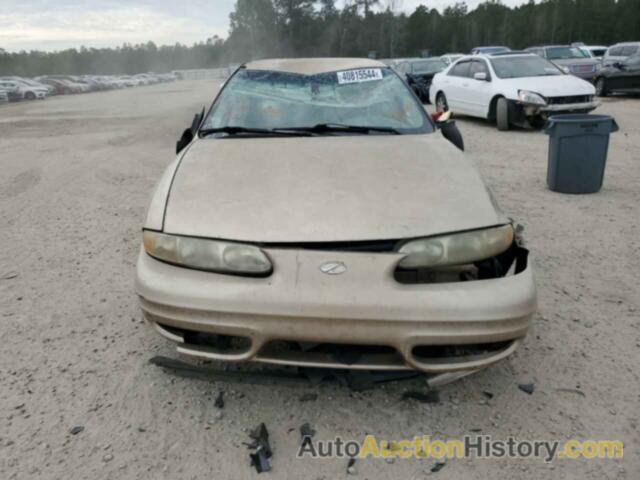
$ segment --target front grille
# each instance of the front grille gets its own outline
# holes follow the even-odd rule
[[[577,73],[591,73],[595,72],[596,67],[594,66],[596,65],[575,65],[570,67],[570,71]]]
[[[574,96],[552,97],[548,98],[548,104],[551,105],[574,104],[579,103],[587,103],[593,101],[593,96],[589,95],[577,95],[579,96]]]
[[[395,250],[395,247],[399,240],[375,240],[371,241],[330,242],[312,242],[290,243],[271,243],[261,245],[266,248],[288,248],[308,250],[333,251],[340,252],[391,252]]]

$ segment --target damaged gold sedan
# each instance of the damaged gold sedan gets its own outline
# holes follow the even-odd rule
[[[250,361],[293,366],[379,370],[413,369],[434,374],[464,375],[504,359],[516,349],[526,334],[537,303],[531,263],[511,220],[501,213],[470,159],[444,137],[446,123],[435,123],[405,83],[385,64],[365,59],[299,59],[252,62],[241,67],[226,83],[207,113],[198,114],[177,145],[178,157],[167,169],[152,199],[143,231],[143,244],[137,264],[136,288],[145,318],[165,337],[178,343],[178,352],[208,359],[239,362]]]

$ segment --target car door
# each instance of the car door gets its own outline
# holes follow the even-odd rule
[[[460,93],[464,109],[468,114],[480,117],[486,118],[493,92],[492,78],[489,69],[485,60],[481,59],[475,59],[470,62],[467,82],[463,86]],[[476,79],[475,74],[484,74],[485,80]]]
[[[15,83],[14,82],[4,81],[5,82],[0,82],[0,87],[7,91],[8,96],[10,99],[17,100],[21,98],[21,93],[19,89]]]
[[[470,68],[471,60],[461,60],[456,63],[442,79],[442,89],[446,95],[449,108],[451,110],[462,113],[470,113],[465,110],[463,98],[463,92],[469,82],[468,74]]]

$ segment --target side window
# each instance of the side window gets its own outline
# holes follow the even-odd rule
[[[455,65],[451,70],[449,73],[450,76],[463,77],[468,77],[469,75],[470,63],[472,62],[468,61],[463,61],[465,62],[460,62]]]
[[[487,67],[485,62],[481,60],[476,60],[472,62],[471,62],[469,74],[469,75],[472,79],[476,73],[485,73],[488,80],[490,76],[490,75]]]
[[[637,53],[638,47],[634,46],[627,46],[622,49],[622,54],[620,55],[627,57],[627,56],[631,56]]]
[[[622,56],[623,47],[611,47],[608,52],[608,56]]]

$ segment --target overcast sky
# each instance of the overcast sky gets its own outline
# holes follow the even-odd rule
[[[48,51],[81,46],[94,47],[108,47],[120,45],[125,42],[139,43],[151,40],[159,45],[179,43],[190,44],[217,35],[225,38],[228,32],[229,15],[236,0],[74,0],[0,0],[0,47],[10,51],[38,49]],[[405,11],[410,12],[421,3],[431,8],[442,9],[456,0],[400,0]],[[503,0],[503,4],[512,5],[522,4],[526,0]],[[472,9],[483,0],[466,0],[467,5]],[[385,5],[389,0],[381,0]]]

